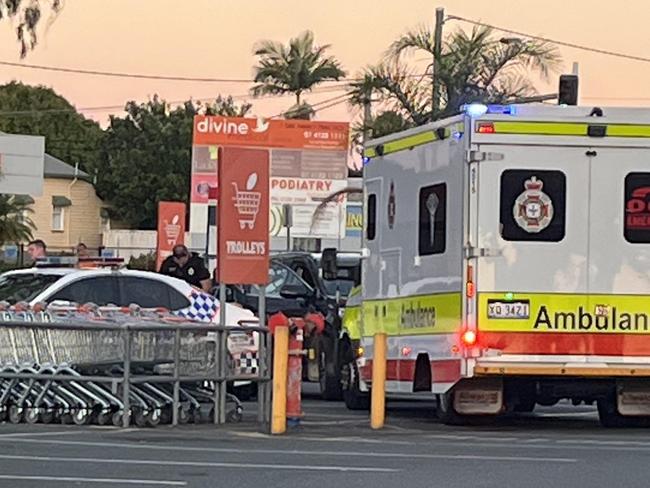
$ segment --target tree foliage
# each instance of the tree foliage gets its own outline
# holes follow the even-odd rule
[[[112,217],[137,229],[154,229],[156,225],[156,212],[160,200],[188,201],[193,121],[193,117],[200,113],[245,116],[251,108],[249,104],[237,105],[232,98],[218,97],[214,103],[201,105],[188,101],[175,109],[163,100],[155,97],[148,102],[141,104],[130,102],[126,105],[126,115],[122,117],[112,116],[106,133],[102,151],[102,163],[98,176],[97,188],[100,195],[111,204]]]
[[[45,136],[46,152],[70,164],[79,163],[81,169],[92,173],[98,166],[103,131],[97,123],[84,117],[64,98],[49,88],[41,86],[29,86],[16,81],[0,86],[0,131],[8,133]]]
[[[408,32],[396,39],[387,50],[384,61],[363,71],[361,79],[350,85],[350,100],[353,105],[360,106],[370,97],[381,109],[390,111],[402,118],[407,125],[421,125],[431,120],[445,117],[459,112],[461,106],[471,102],[501,103],[535,94],[535,89],[528,76],[532,72],[546,78],[560,66],[561,58],[556,48],[544,42],[496,38],[492,29],[485,27],[476,27],[468,33],[460,29],[447,35],[441,47],[438,72],[433,74],[433,63],[423,72],[408,63],[409,55],[418,52],[428,53],[433,60],[434,51],[433,34],[429,28],[422,26]],[[442,97],[440,110],[432,115],[432,76],[437,78],[441,88]]]
[[[289,41],[286,46],[279,42],[267,40],[259,42],[254,49],[254,54],[259,58],[258,65],[254,67],[255,75],[254,80],[257,84],[251,89],[252,95],[257,96],[268,94],[273,95],[281,95],[292,92],[296,97],[295,108],[299,109],[302,105],[302,94],[311,90],[320,83],[330,80],[338,81],[346,75],[339,62],[335,57],[325,54],[330,45],[319,46],[315,44],[314,36],[311,31],[305,31]]]
[[[32,240],[32,233],[36,228],[30,216],[33,211],[30,205],[24,197],[14,195],[0,194],[0,245],[11,244],[16,244]]]
[[[294,105],[287,110],[282,116],[286,119],[291,119],[310,120],[314,116],[316,112],[310,104],[306,102],[303,102],[299,105]]]
[[[5,19],[19,19],[15,27],[17,39],[20,45],[20,54],[21,58],[25,58],[29,50],[33,50],[38,41],[37,32],[37,27],[42,19],[43,12],[49,10],[50,15],[48,22],[52,22],[63,6],[63,0],[2,0],[0,3],[0,20]]]

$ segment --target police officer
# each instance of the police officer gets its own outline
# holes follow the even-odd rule
[[[209,272],[205,266],[203,260],[194,253],[190,253],[186,246],[182,245],[176,245],[173,250],[172,255],[165,259],[162,264],[159,273],[181,279],[207,292],[209,292],[212,285],[212,281]]]

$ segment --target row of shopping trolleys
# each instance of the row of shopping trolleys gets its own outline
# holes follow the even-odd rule
[[[178,318],[161,309],[98,307],[88,304],[81,307],[30,307],[25,304],[10,305],[0,302],[0,420],[15,423],[47,423],[113,425],[125,425],[124,378],[123,361],[110,361],[111,353],[102,358],[98,352],[115,347],[117,342],[106,336],[102,337],[103,344],[90,344],[90,336],[101,337],[97,334],[68,332],[58,332],[46,329],[19,329],[3,326],[3,322],[85,322],[91,318],[114,323],[133,321],[135,317],[152,321],[177,321]],[[144,427],[171,423],[173,418],[173,386],[169,379],[161,376],[161,381],[128,384],[129,411],[127,418],[129,424]],[[214,417],[216,383],[209,381],[180,383],[176,419],[180,424],[210,422]],[[131,375],[144,376],[155,376],[160,373],[160,364],[149,357],[141,358],[134,357],[130,371]],[[226,418],[230,422],[242,421],[243,405],[233,394],[226,394],[229,407]],[[84,376],[93,376],[95,381],[87,381]],[[108,360],[93,362],[92,357]]]

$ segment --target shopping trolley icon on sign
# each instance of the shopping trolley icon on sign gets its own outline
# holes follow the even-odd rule
[[[261,200],[261,192],[251,191],[255,188],[257,181],[257,173],[252,173],[247,180],[245,191],[239,189],[237,183],[233,182],[232,184],[235,190],[235,196],[233,199],[239,215],[239,222],[241,230],[247,228],[253,229],[259,209]]]

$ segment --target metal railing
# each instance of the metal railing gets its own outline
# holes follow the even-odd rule
[[[8,417],[11,422],[70,421],[80,424],[91,422],[128,426],[133,422],[138,426],[157,425],[162,422],[178,425],[193,419],[198,420],[206,406],[213,405],[210,413],[214,424],[226,423],[228,399],[236,404],[229,419],[241,420],[241,403],[227,391],[227,385],[236,382],[258,383],[257,419],[265,430],[270,421],[271,337],[267,328],[244,325],[233,327],[188,322],[173,316],[136,317],[105,313],[103,317],[81,318],[48,312],[0,313],[0,417]]]

